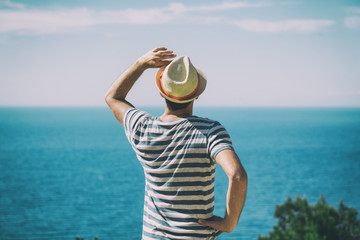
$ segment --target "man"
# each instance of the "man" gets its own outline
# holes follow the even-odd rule
[[[105,99],[118,121],[123,125],[127,137],[144,169],[146,181],[143,221],[143,239],[214,239],[223,232],[231,232],[236,226],[245,201],[247,186],[247,175],[238,157],[234,151],[229,135],[219,122],[204,118],[193,116],[193,103],[206,88],[206,77],[200,69],[193,66],[188,57],[184,56],[175,58],[175,54],[164,47],[160,47],[150,51],[141,57],[118,78],[106,93]],[[158,118],[137,109],[126,100],[126,96],[135,82],[147,68],[160,68],[156,76],[156,83],[161,95],[165,98],[166,104],[164,114]],[[213,215],[214,205],[214,179],[216,162],[223,168],[229,179],[225,214],[224,218]]]

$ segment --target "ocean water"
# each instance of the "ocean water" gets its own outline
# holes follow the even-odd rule
[[[121,125],[117,123],[110,110],[103,108],[0,108],[0,239],[75,239],[76,235],[87,240],[96,236],[101,240],[114,239],[141,239],[144,184],[144,177],[142,169],[125,138]],[[322,192],[328,202],[336,207],[343,198],[345,205],[360,209],[360,109],[349,108],[197,108],[193,114],[218,120],[226,127],[232,138],[234,146],[248,174],[248,192],[245,206],[238,225],[232,233],[224,233],[217,239],[257,239],[258,234],[267,235],[277,221],[273,216],[276,205],[284,202],[288,196],[295,198],[297,194],[308,199],[311,204],[316,203]],[[225,211],[225,197],[227,189],[227,178],[221,168],[217,168],[215,190],[215,214],[222,216]],[[161,108],[143,108],[154,115],[161,115]]]

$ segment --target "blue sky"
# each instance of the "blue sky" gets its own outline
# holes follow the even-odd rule
[[[209,79],[206,91],[197,101],[197,105],[206,106],[360,106],[360,1],[285,1],[216,1],[212,0],[172,1],[161,0],[157,1],[69,1],[28,1],[0,0],[0,106],[105,106],[104,94],[113,81],[142,54],[157,46],[166,46],[179,55],[188,55],[193,63],[204,71]],[[164,104],[156,89],[154,78],[156,70],[151,69],[144,73],[129,94],[129,101],[136,105],[158,106]]]

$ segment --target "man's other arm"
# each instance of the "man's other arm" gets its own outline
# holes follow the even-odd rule
[[[236,153],[232,150],[226,149],[217,154],[216,159],[217,163],[221,166],[229,178],[229,182],[226,203],[226,212],[224,218],[219,217],[215,216],[210,220],[199,220],[199,223],[203,225],[208,226],[214,229],[218,230],[217,236],[224,232],[232,232],[235,228],[237,224],[242,210],[244,205],[246,196],[247,188],[247,175],[245,170],[241,163],[239,158]]]
[[[168,65],[171,61],[166,59],[172,58],[176,56],[173,51],[169,51],[164,47],[158,47],[148,52],[140,58],[122,74],[121,74],[108,90],[105,95],[105,100],[108,105],[119,122],[123,125],[122,118],[124,113],[127,108],[134,106],[125,99],[128,93],[131,89],[136,81],[146,69],[151,68],[157,68]]]

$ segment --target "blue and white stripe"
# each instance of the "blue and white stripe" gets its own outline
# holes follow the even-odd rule
[[[213,216],[214,203],[215,156],[223,149],[233,149],[230,137],[224,127],[218,122],[208,119],[194,116],[178,119],[174,121],[163,122],[158,118],[134,108],[129,108],[124,113],[123,122],[126,135],[144,169],[146,180],[143,221],[143,239],[212,239],[214,230],[196,223],[198,219],[207,219]]]

